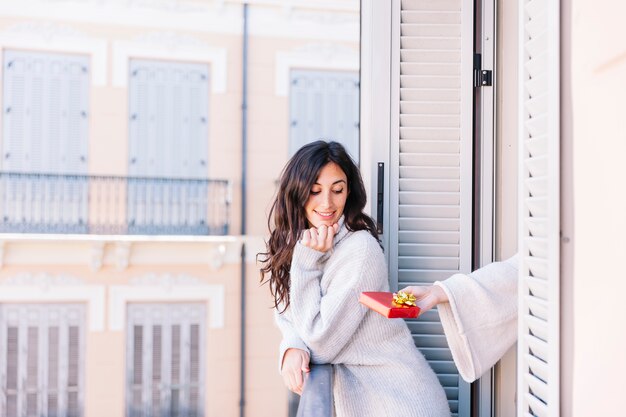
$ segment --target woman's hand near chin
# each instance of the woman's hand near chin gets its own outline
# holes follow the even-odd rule
[[[301,240],[301,244],[312,249],[322,252],[326,252],[333,248],[333,239],[339,229],[338,223],[336,223],[331,226],[321,225],[317,228],[313,227],[304,231]]]

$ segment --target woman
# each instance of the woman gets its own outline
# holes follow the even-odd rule
[[[434,417],[451,415],[445,394],[436,376],[415,345],[404,321],[385,318],[357,303],[361,291],[388,291],[388,279],[384,256],[380,247],[374,222],[362,211],[366,203],[366,194],[358,169],[339,143],[318,141],[300,148],[282,172],[278,194],[270,212],[271,233],[261,273],[269,275],[270,290],[274,296],[277,322],[283,335],[280,350],[281,373],[288,387],[293,391],[301,392],[303,382],[302,373],[307,371],[309,362],[334,364],[333,392],[336,417],[378,417],[395,415]]]

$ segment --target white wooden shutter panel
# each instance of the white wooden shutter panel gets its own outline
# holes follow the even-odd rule
[[[129,304],[128,309],[128,323],[127,372],[128,378],[127,399],[127,415],[131,417],[149,415],[171,415],[204,416],[204,358],[205,318],[206,310],[203,304]]]
[[[457,272],[470,273],[471,263],[472,181],[473,3],[469,0],[403,0],[394,2],[393,16],[392,73],[392,106],[398,106],[392,113],[390,185],[390,239],[389,258],[393,289],[411,285],[427,285],[447,278]],[[470,386],[459,378],[436,309],[407,322],[416,343],[437,374],[446,392],[453,416],[470,416]]]
[[[294,154],[299,148],[306,144],[320,139],[333,140],[342,144],[357,163],[359,158],[359,74],[349,72],[301,70],[292,70],[290,74],[290,155]]]
[[[25,417],[29,416],[48,417],[66,416],[77,417],[83,415],[84,363],[84,327],[85,309],[83,305],[60,304],[39,305],[21,304],[6,304],[0,306],[0,362],[2,366],[2,390],[0,396],[0,417]]]
[[[559,89],[559,2],[523,0],[520,4],[520,154],[521,158],[519,180],[520,200],[520,240],[519,244],[521,256],[519,302],[518,379],[518,416],[559,416],[559,324],[560,318],[559,283],[560,279],[559,260],[559,234],[560,230],[559,203],[560,118]]]

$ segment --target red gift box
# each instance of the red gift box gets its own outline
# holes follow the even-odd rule
[[[388,318],[416,318],[419,314],[420,309],[416,306],[398,305],[393,302],[393,293],[389,292],[362,292],[359,298],[360,303]]]

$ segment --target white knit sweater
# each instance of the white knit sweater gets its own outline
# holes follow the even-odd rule
[[[518,255],[504,261],[490,264],[469,274],[456,274],[442,282],[435,283],[443,288],[449,298],[449,302],[438,305],[439,314],[454,361],[463,379],[471,383],[492,367],[517,340],[518,293]]]
[[[291,269],[290,305],[285,313],[276,315],[278,324],[283,334],[280,359],[289,346],[310,351],[312,363],[330,363],[334,365],[333,393],[336,417],[430,417],[449,416],[450,412],[444,391],[432,369],[416,347],[405,322],[401,319],[388,319],[360,304],[358,300],[361,291],[388,291],[388,276],[385,260],[378,242],[366,231],[349,232],[341,221],[339,232],[335,237],[333,249],[326,254],[298,244],[294,250]]]

